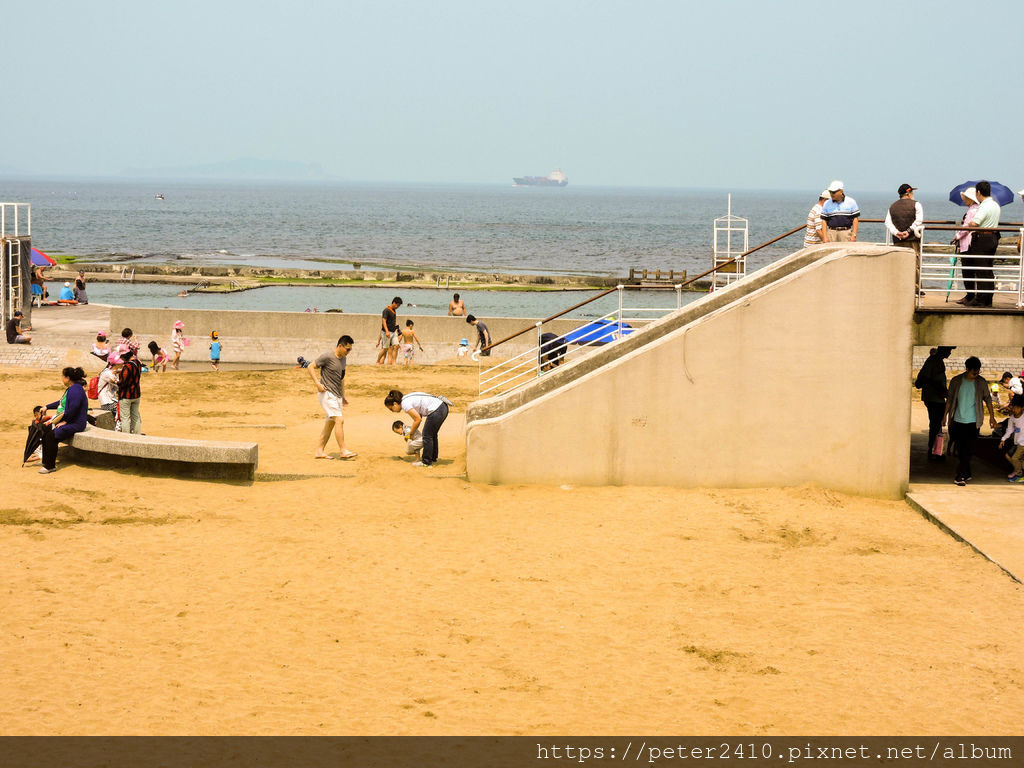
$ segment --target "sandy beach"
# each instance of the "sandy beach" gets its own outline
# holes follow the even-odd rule
[[[1,427],[8,454],[0,479],[9,492],[0,506],[3,573],[0,705],[4,734],[895,734],[1017,734],[1024,701],[1024,587],[901,503],[846,496],[815,487],[738,491],[655,488],[489,487],[466,483],[462,414],[476,392],[476,368],[441,365],[404,371],[352,365],[348,378],[347,435],[356,460],[315,461],[311,456],[322,419],[306,371],[150,373],[143,381],[143,429],[150,434],[259,441],[260,473],[252,486],[147,476],[62,462],[48,477],[18,465],[31,406],[60,396],[59,375],[10,369],[0,372]],[[441,464],[426,471],[410,467],[381,400],[389,387],[425,389],[449,396],[456,405],[441,434]]]

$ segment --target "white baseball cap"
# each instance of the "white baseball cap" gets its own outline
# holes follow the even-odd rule
[[[819,197],[819,199],[826,199],[830,197],[830,193],[827,189],[822,191]]]
[[[844,183],[840,180],[833,180],[829,185],[826,190],[830,193],[837,191],[840,191],[844,189]]]

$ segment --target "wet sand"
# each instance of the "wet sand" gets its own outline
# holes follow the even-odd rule
[[[18,467],[30,406],[60,396],[59,376],[8,369],[0,373],[1,426],[8,456],[0,475],[7,494],[0,506],[4,683],[0,690],[4,734],[1019,734],[1024,697],[1024,588],[901,503],[853,497],[811,487],[737,491],[624,488],[490,487],[467,484],[461,416],[476,390],[476,370],[452,365],[399,371],[353,365],[348,376],[347,434],[357,460],[314,461],[311,454],[322,421],[307,373],[302,370],[195,372],[147,376],[143,382],[143,427],[151,434],[259,441],[260,478],[251,486],[151,477],[64,463],[53,476]],[[392,386],[438,391],[457,403],[441,434],[441,464],[427,471],[409,466],[381,399]],[[589,431],[565,450],[584,450]]]

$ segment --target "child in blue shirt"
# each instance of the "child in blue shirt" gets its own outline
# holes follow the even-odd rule
[[[217,331],[211,331],[210,356],[211,364],[215,370],[219,370],[219,366],[221,355],[221,343],[219,340],[219,335]]]

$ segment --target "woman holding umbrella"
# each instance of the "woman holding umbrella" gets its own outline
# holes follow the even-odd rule
[[[55,416],[42,423],[42,466],[39,470],[40,475],[56,472],[56,462],[58,443],[68,441],[75,434],[84,430],[87,422],[88,408],[88,400],[85,388],[85,373],[82,368],[66,367],[62,371],[61,377],[66,389],[61,399],[45,406],[41,414],[41,423],[46,418],[48,409],[57,409]]]

